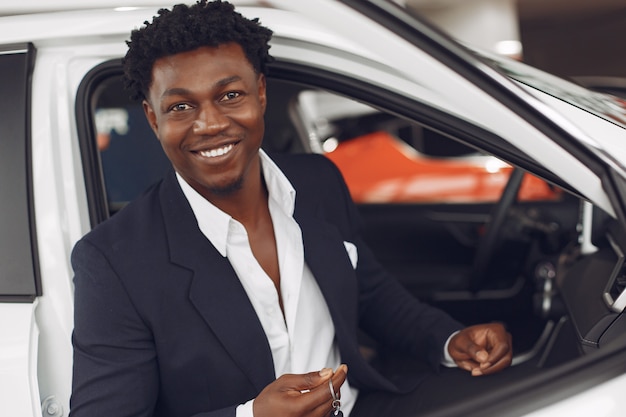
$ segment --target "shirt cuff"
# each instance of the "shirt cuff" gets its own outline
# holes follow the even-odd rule
[[[441,362],[441,365],[452,368],[453,367],[458,367],[449,353],[448,348],[450,342],[452,338],[453,337],[461,331],[457,331],[453,333],[452,333],[447,340],[444,346],[444,350],[443,355]]]
[[[254,417],[253,412],[253,405],[254,399],[252,399],[245,403],[238,406],[237,405],[236,412],[236,417]]]

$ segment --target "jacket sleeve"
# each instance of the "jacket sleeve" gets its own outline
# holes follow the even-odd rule
[[[99,250],[87,241],[83,240],[76,245],[72,254],[72,263],[74,270],[75,299],[73,343],[74,350],[73,386],[70,406],[72,417],[91,416],[153,416],[159,385],[156,352],[150,331],[140,318],[116,273]]]
[[[462,324],[453,319],[445,312],[420,301],[406,290],[396,279],[383,268],[362,238],[360,232],[360,219],[359,214],[341,174],[334,164],[330,163],[336,185],[335,189],[345,207],[345,214],[341,217],[348,227],[342,226],[347,239],[356,245],[358,253],[358,261],[356,270],[359,289],[359,323],[362,329],[380,343],[388,345],[417,357],[425,358],[434,366],[438,366],[442,358],[445,343],[452,333],[462,328]]]
[[[152,332],[135,308],[131,299],[118,275],[101,251],[87,240],[81,240],[76,246],[72,255],[72,263],[75,273],[75,307],[74,316],[75,324],[72,340],[74,348],[73,386],[70,404],[70,417],[102,417],[117,416],[150,417],[161,414],[157,410],[160,385],[157,354]],[[197,414],[193,417],[234,417],[237,404],[223,409]]]

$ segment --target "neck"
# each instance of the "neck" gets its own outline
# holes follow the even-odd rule
[[[240,188],[224,194],[209,193],[205,193],[204,196],[209,202],[238,221],[246,226],[252,226],[258,223],[263,216],[268,212],[268,202],[269,194],[259,167],[257,172],[252,175],[247,175]]]

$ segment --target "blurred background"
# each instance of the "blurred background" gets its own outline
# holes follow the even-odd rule
[[[626,40],[626,0],[396,0],[405,4],[415,12],[431,21],[459,40],[484,49],[512,56],[538,68],[565,77],[626,77],[626,55],[622,54],[621,42]]]

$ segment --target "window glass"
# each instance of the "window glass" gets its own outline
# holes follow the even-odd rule
[[[170,165],[161,148],[144,115],[141,103],[130,100],[122,85],[121,77],[115,76],[106,80],[96,92],[94,115],[97,136],[96,140],[100,156],[109,210],[114,213],[137,196],[152,184],[161,178]]]
[[[378,110],[373,107],[321,89],[313,89],[292,83],[269,79],[268,84],[268,103],[266,117],[266,131],[263,148],[271,152],[312,152],[323,153],[337,165],[344,176],[354,200],[359,204],[490,203],[498,200],[513,167],[492,156],[483,154],[434,130]],[[100,155],[109,209],[114,212],[162,177],[170,165],[145,118],[141,103],[131,102],[124,91],[120,76],[108,78],[96,91],[94,116],[97,133],[97,143]],[[527,174],[520,191],[519,199],[529,201],[558,199],[559,194],[545,182]]]
[[[31,223],[32,203],[30,192],[30,137],[28,128],[30,121],[27,95],[29,90],[32,50],[30,46],[24,45],[0,50],[0,89],[3,93],[0,97],[0,170],[0,223],[0,298],[16,301],[31,301],[37,293],[37,272],[35,246],[33,242],[34,236],[34,227]]]
[[[298,99],[304,124],[309,131],[307,136],[319,143],[312,145],[313,150],[318,149],[337,164],[345,178],[354,200],[358,203],[472,203],[493,202],[498,200],[513,168],[495,157],[483,154],[428,128],[380,111],[374,108],[338,95],[318,90],[308,90],[300,93]],[[557,197],[551,186],[535,177],[527,175],[519,195],[520,200],[550,200]]]

